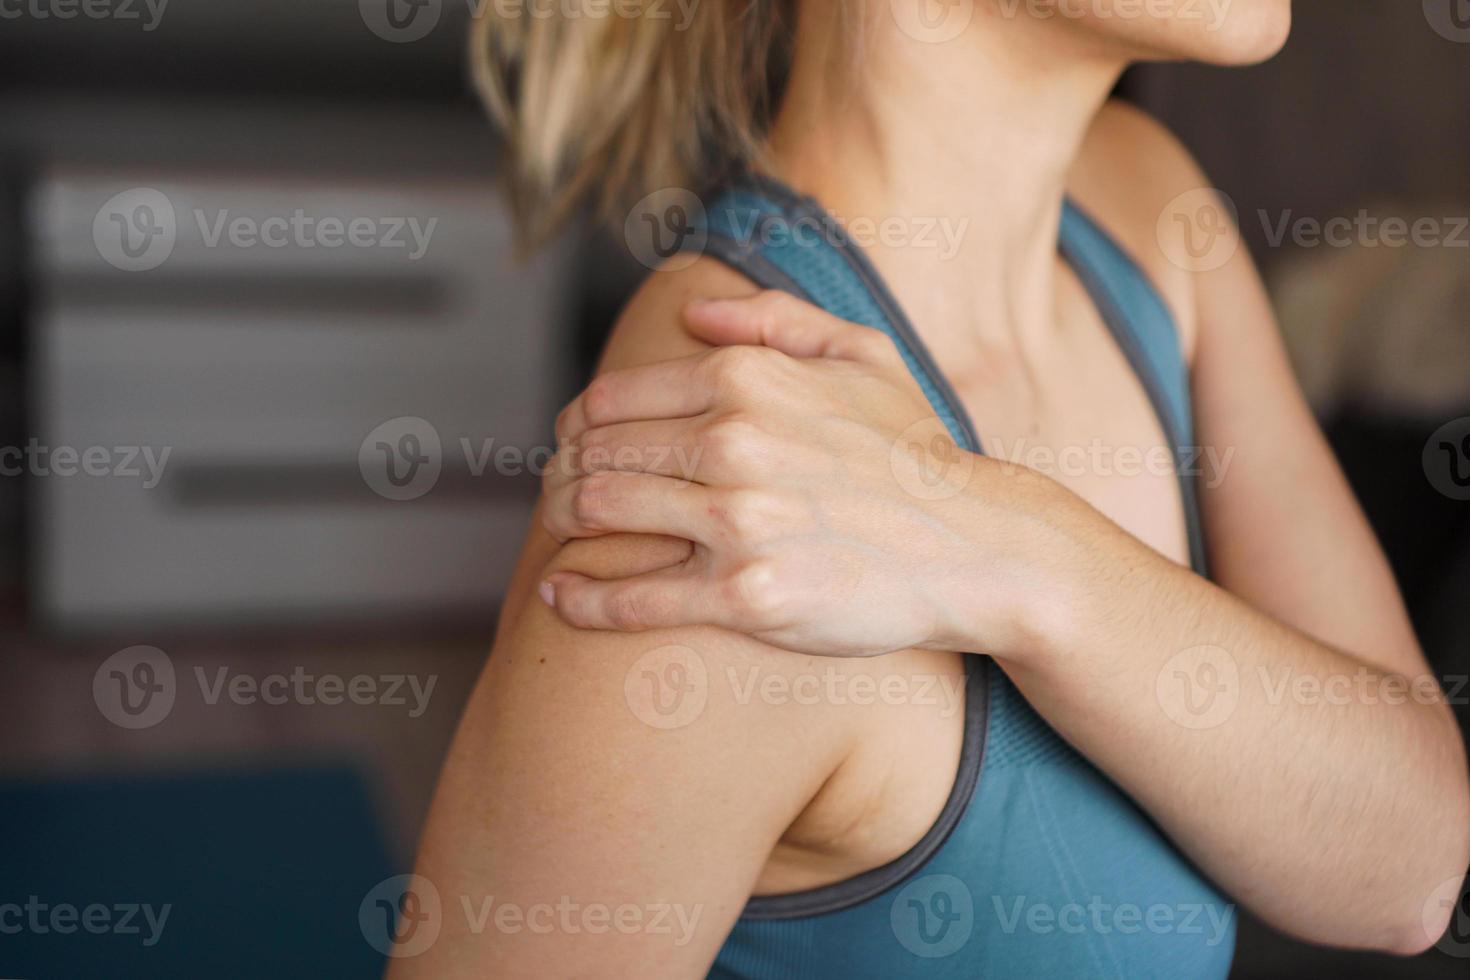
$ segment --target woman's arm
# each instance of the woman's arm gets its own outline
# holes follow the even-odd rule
[[[1459,733],[1411,633],[1383,559],[1293,386],[1253,276],[1231,293],[1255,297],[1257,319],[1199,339],[1204,443],[1235,450],[1231,468],[1207,501],[1212,543],[1220,539],[1222,589],[1156,553],[1054,480],[992,459],[954,460],[935,440],[939,422],[903,427],[914,409],[889,357],[868,344],[874,334],[778,294],[690,309],[691,327],[709,339],[786,348],[721,369],[717,353],[609,376],[571,408],[568,457],[587,456],[548,498],[546,522],[559,536],[580,537],[631,527],[683,535],[696,543],[687,562],[638,577],[550,575],[551,599],[563,617],[587,627],[628,631],[681,623],[718,623],[789,649],[867,654],[903,647],[986,651],[998,660],[1052,725],[1127,790],[1226,889],[1282,930],[1322,943],[1414,952],[1437,940],[1470,853],[1470,793]],[[591,446],[605,463],[656,434],[695,453],[712,448],[694,482],[646,473],[610,472],[589,461]],[[636,422],[655,390],[691,393],[698,404],[662,405],[687,417]],[[734,416],[741,449],[720,448]],[[1228,416],[1233,398],[1252,403],[1243,419]],[[845,407],[834,388],[862,393]]]
[[[1389,568],[1293,378],[1260,277],[1242,246],[1223,268],[1194,276],[1196,441],[1231,460],[1218,483],[1201,489],[1214,585],[1188,573],[1088,514],[1067,528],[1053,553],[1090,556],[1083,562],[1059,562],[1055,596],[1037,633],[1047,641],[1004,664],[1049,720],[1124,786],[1225,888],[1269,922],[1309,940],[1413,953],[1442,935],[1470,855],[1470,799],[1461,736],[1417,643]],[[1177,143],[1159,139],[1158,158],[1171,160],[1177,189],[1208,186],[1206,179]]]
[[[1153,552],[1052,480],[991,460],[956,461],[934,436],[942,431],[903,390],[903,371],[865,331],[779,295],[689,309],[690,327],[717,344],[757,344],[777,349],[724,361],[712,354],[658,367],[663,395],[653,403],[630,394],[654,390],[636,373],[606,378],[568,411],[572,453],[668,442],[712,450],[693,485],[663,475],[611,473],[587,461],[548,498],[547,522],[560,537],[580,537],[632,526],[687,537],[697,548],[677,571],[624,579],[550,576],[551,599],[563,617],[587,627],[623,630],[690,622],[719,623],[791,649],[868,654],[911,645],[994,654],[1051,723],[1152,813],[1176,842],[1229,891],[1282,930],[1322,943],[1416,953],[1438,939],[1470,855],[1470,792],[1460,734],[1418,647],[1385,561],[1293,382],[1259,278],[1243,253],[1196,284],[1196,393],[1200,443],[1233,456],[1229,469],[1203,502],[1217,585]],[[1180,179],[1205,183],[1192,169]]]
[[[678,562],[689,550],[683,541],[626,535],[558,546],[536,522],[505,605],[493,654],[468,705],[441,778],[415,870],[439,895],[441,932],[426,952],[393,961],[393,978],[592,976],[703,977],[781,836],[843,762],[859,717],[829,705],[794,706],[737,697],[724,672],[759,667],[762,678],[782,677],[812,664],[742,636],[710,628],[682,628],[643,634],[594,633],[570,627],[534,597],[537,581],[559,568],[596,576],[628,575]],[[641,321],[640,333],[623,334],[611,353],[614,365],[679,354],[673,288],[749,289],[716,272],[694,270],[645,290],[628,315]],[[668,327],[649,339],[649,324]]]
[[[1420,651],[1383,555],[1295,384],[1258,277],[1243,249],[1225,268],[1198,277],[1195,387],[1199,444],[1233,456],[1218,485],[1205,489],[1202,503],[1215,585],[1186,572],[1074,503],[1047,550],[1058,571],[1036,635],[1045,641],[1003,663],[1051,723],[1124,786],[1219,883],[1269,922],[1309,940],[1413,953],[1433,943],[1442,932],[1470,854],[1470,800],[1460,734]]]

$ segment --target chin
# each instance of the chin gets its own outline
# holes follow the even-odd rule
[[[1279,52],[1289,37],[1292,21],[1291,0],[1174,0],[1179,12],[1172,15],[1133,19],[1111,18],[1094,22],[1095,29],[1114,34],[1114,41],[1121,41],[1140,60],[1190,60],[1223,66],[1247,66],[1265,61]]]
[[[1225,66],[1245,66],[1259,63],[1274,57],[1284,46],[1290,35],[1292,20],[1290,0],[1234,0],[1218,30],[1202,32],[1208,36],[1202,38],[1206,49],[1194,55],[1198,60]]]

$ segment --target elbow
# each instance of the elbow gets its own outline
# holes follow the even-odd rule
[[[1453,830],[1443,835],[1442,851],[1433,857],[1436,872],[1430,876],[1433,884],[1420,891],[1421,900],[1415,909],[1413,901],[1405,902],[1401,922],[1381,951],[1405,957],[1417,956],[1445,942],[1454,944],[1456,955],[1470,955],[1470,899],[1466,871],[1470,864],[1470,787],[1460,793],[1462,804],[1454,811],[1459,817],[1446,825]]]
[[[1429,837],[1436,844],[1435,853],[1426,856],[1426,866],[1435,870],[1427,877],[1431,884],[1421,890],[1422,902],[1418,909],[1406,909],[1411,919],[1399,930],[1398,941],[1384,951],[1401,956],[1417,956],[1444,942],[1455,943],[1457,955],[1470,955],[1470,897],[1466,875],[1470,864],[1470,773],[1467,769],[1463,738],[1453,717],[1445,712],[1450,734],[1446,740],[1451,747],[1446,761],[1447,777],[1442,777],[1446,800],[1443,806],[1443,832]]]
[[[1344,945],[1402,957],[1418,956],[1436,947],[1451,949],[1452,955],[1470,956],[1470,897],[1466,875],[1470,862],[1470,774],[1466,774],[1457,733],[1455,753],[1459,760],[1452,777],[1439,776],[1438,800],[1433,801],[1435,831],[1407,832],[1415,838],[1401,840],[1393,853],[1398,867],[1417,869],[1392,891],[1398,897],[1381,903],[1370,931],[1361,931]]]
[[[1392,919],[1385,917],[1374,923],[1373,932],[1359,933],[1357,940],[1343,943],[1347,948],[1357,948],[1404,958],[1416,957],[1436,947],[1446,948],[1446,944],[1453,944],[1453,955],[1470,955],[1470,900],[1465,893],[1466,879],[1462,870],[1445,878],[1431,889],[1420,893],[1421,901],[1411,898],[1398,904]]]
[[[1389,940],[1381,945],[1380,950],[1385,953],[1406,958],[1420,955],[1445,942],[1452,942],[1470,954],[1470,934],[1464,934],[1465,914],[1462,903],[1466,901],[1463,889],[1465,880],[1462,874],[1447,880],[1431,893],[1416,916],[1400,926]]]
[[[1411,804],[1401,800],[1397,807],[1400,823],[1381,825],[1377,848],[1361,855],[1377,872],[1354,885],[1353,913],[1343,916],[1344,908],[1314,919],[1313,928],[1292,933],[1305,942],[1412,958],[1437,947],[1455,956],[1470,956],[1470,897],[1466,875],[1470,862],[1470,778],[1459,730],[1453,732],[1418,757],[1424,762]]]

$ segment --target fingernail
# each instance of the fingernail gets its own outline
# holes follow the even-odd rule
[[[538,587],[538,593],[540,597],[546,605],[554,607],[555,603],[555,589],[552,583],[548,580],[541,582]]]

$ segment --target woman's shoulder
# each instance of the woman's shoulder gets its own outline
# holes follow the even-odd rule
[[[691,300],[742,297],[758,292],[758,287],[747,278],[724,263],[707,256],[699,256],[692,259],[678,258],[651,273],[634,293],[618,318],[610,334],[599,365],[599,373],[663,361],[708,350],[708,345],[690,335],[683,327],[682,310]]]
[[[1183,254],[1171,237],[1178,231],[1170,215],[1195,200],[1206,201],[1214,189],[1203,170],[1173,132],[1147,112],[1129,103],[1114,99],[1100,110],[1087,134],[1067,183],[1070,195],[1098,221],[1130,255],[1157,288],[1174,315],[1186,356],[1192,359],[1197,324],[1194,262],[1182,261]]]

